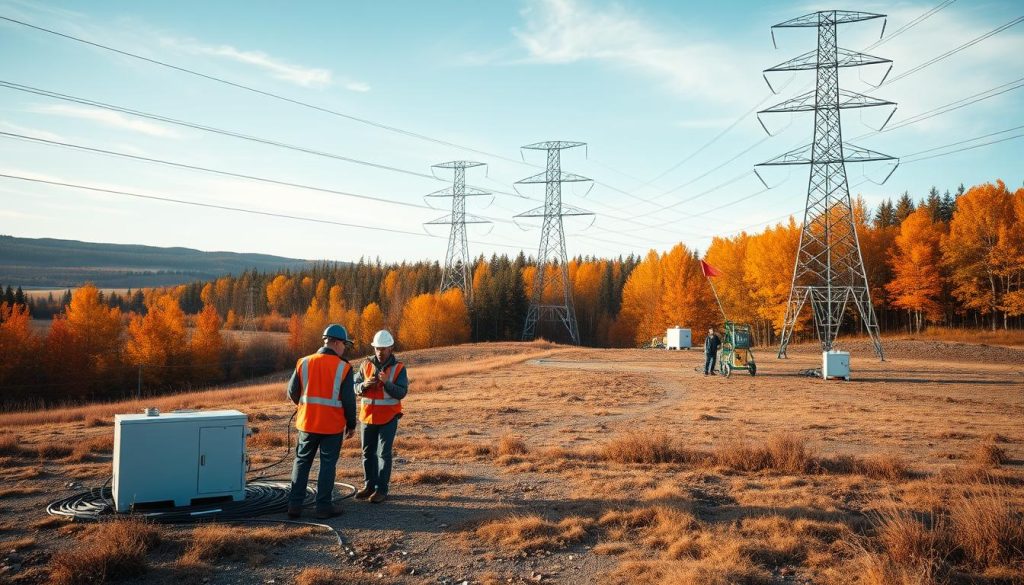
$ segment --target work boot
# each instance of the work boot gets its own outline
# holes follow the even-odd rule
[[[371,503],[380,503],[385,501],[386,497],[385,493],[378,491],[376,491],[370,496],[369,501]]]
[[[355,492],[355,499],[359,500],[363,500],[371,497],[374,492],[374,488],[367,486]]]
[[[332,506],[331,508],[317,509],[315,515],[316,519],[327,519],[342,515],[345,511],[343,509],[337,506]]]
[[[291,519],[296,519],[301,516],[302,508],[301,506],[295,506],[289,505],[287,511],[287,517]]]

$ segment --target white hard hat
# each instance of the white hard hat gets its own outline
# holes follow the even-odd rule
[[[390,332],[386,330],[379,330],[374,336],[371,345],[376,348],[380,348],[391,347],[395,344],[395,340]]]

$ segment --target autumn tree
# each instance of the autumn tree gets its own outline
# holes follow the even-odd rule
[[[926,207],[922,207],[908,216],[901,225],[891,253],[890,263],[894,276],[885,288],[891,296],[893,306],[909,311],[912,329],[919,333],[922,329],[925,319],[936,321],[942,318],[940,299],[942,292],[942,275],[940,271],[942,230],[933,222],[934,211]]]
[[[143,381],[146,386],[164,386],[180,378],[184,367],[188,365],[187,337],[184,313],[172,294],[156,294],[147,299],[147,312],[145,316],[133,315],[128,325],[128,337],[125,347],[125,353],[130,363],[142,368]]]
[[[117,308],[108,307],[102,300],[100,291],[93,284],[87,284],[73,292],[65,315],[68,331],[75,342],[88,357],[90,375],[97,378],[107,375],[121,366],[121,351],[123,328],[121,311]]]
[[[756,303],[758,315],[772,323],[776,334],[783,328],[801,230],[791,216],[787,224],[778,224],[752,236],[748,244],[745,280]],[[803,329],[807,324],[807,315],[797,323],[797,329]]]
[[[221,365],[224,343],[221,332],[221,321],[215,306],[208,303],[205,308],[196,316],[195,328],[189,341],[189,351],[193,366],[193,370],[196,381],[200,383],[211,383],[219,381],[223,376]]]
[[[403,318],[398,330],[398,341],[403,349],[415,349],[464,343],[470,340],[469,316],[462,290],[454,287],[442,293],[426,293],[410,298],[402,312]]]
[[[1011,233],[1015,216],[1011,196],[1002,180],[973,187],[957,200],[957,209],[950,223],[950,231],[942,246],[943,259],[950,272],[953,286],[953,294],[962,304],[965,309],[975,310],[982,315],[992,315],[991,326],[994,331],[997,323],[996,315],[1004,303],[1004,296],[1007,292],[1005,283],[1000,274],[1002,260],[999,256],[1001,235]],[[1005,311],[1003,325],[1008,326]]]
[[[41,354],[39,340],[32,330],[30,323],[31,319],[28,308],[25,304],[9,304],[3,301],[0,305],[0,357],[0,387],[4,387],[6,392],[10,392],[16,396],[4,396],[5,400],[9,402],[19,398],[23,399],[32,396],[31,389],[37,389],[42,379],[35,374],[42,372],[42,369],[35,366],[36,357]]]

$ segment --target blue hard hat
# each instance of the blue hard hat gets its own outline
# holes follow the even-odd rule
[[[348,343],[353,343],[349,336],[346,328],[339,324],[330,324],[324,331],[322,337],[325,338],[333,338]]]

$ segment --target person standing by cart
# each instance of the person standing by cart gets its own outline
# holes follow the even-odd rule
[[[717,335],[713,327],[709,329],[704,342],[704,354],[705,358],[704,375],[715,375],[714,369],[716,364],[717,353],[721,345],[721,340]]]

